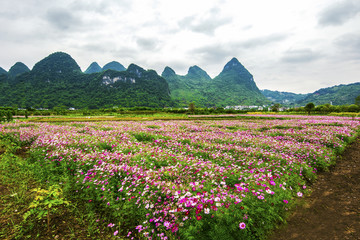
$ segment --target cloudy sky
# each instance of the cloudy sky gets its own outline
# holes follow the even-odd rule
[[[313,92],[320,88],[360,81],[360,0],[189,0],[18,0],[0,0],[0,66],[6,70],[18,61],[25,63],[30,69],[39,61],[53,52],[62,51],[70,54],[84,71],[95,60],[101,67],[114,59],[125,66],[134,63],[146,69],[155,69],[160,75],[165,66],[169,66],[181,75],[185,75],[190,66],[197,65],[214,77],[220,73],[227,62],[234,56],[252,73],[259,88],[300,93]]]

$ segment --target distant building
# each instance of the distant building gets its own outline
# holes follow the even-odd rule
[[[240,110],[251,110],[249,109],[263,110],[263,106],[259,106],[251,105],[250,106],[244,105],[240,105],[236,106],[227,106],[224,108],[225,110],[229,109]]]

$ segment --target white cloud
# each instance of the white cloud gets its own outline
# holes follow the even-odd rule
[[[360,60],[360,32],[356,33],[348,33],[341,36],[335,39],[334,43],[338,49],[339,53],[342,57],[342,59],[349,60]]]
[[[334,26],[341,25],[353,18],[360,13],[360,1],[356,0],[341,0],[343,1],[338,1],[329,6],[320,13],[319,20],[319,24],[323,26],[328,26],[332,25]]]
[[[311,49],[310,48],[307,48],[303,49],[289,50],[284,53],[282,58],[281,59],[282,62],[299,64],[300,63],[307,63],[312,62],[322,57],[322,54],[317,52],[315,52]]]
[[[84,70],[94,61],[102,65],[114,60],[127,67],[130,63],[134,63],[146,69],[155,69],[160,75],[165,66],[169,66],[180,74],[185,74],[190,66],[198,65],[213,77],[220,73],[224,66],[232,57],[236,57],[254,76],[255,81],[260,88],[268,87],[274,90],[310,92],[327,82],[329,85],[354,82],[359,74],[359,33],[354,31],[358,26],[360,6],[358,0],[305,0],[299,1],[277,0],[256,0],[252,1],[238,0],[176,0],[172,1],[160,0],[141,1],[137,0],[55,0],[51,1],[33,0],[1,0],[0,5],[0,52],[0,68],[9,69],[16,61],[21,61],[31,68],[34,64],[53,52],[62,51],[69,53]],[[346,78],[334,73],[329,77],[327,69],[335,67],[338,72],[346,72]],[[345,60],[347,65],[341,63]]]

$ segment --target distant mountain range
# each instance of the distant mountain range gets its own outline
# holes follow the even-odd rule
[[[168,82],[173,100],[182,106],[187,106],[190,102],[194,102],[198,105],[208,107],[220,107],[242,105],[260,105],[269,104],[270,102],[260,91],[254,82],[253,77],[239,61],[235,58],[232,58],[225,66],[222,72],[218,76],[213,79],[203,70],[197,66],[193,66],[189,68],[187,75],[183,76],[178,75],[169,67],[165,67],[162,75]]]
[[[27,71],[12,78],[9,73],[0,75],[0,106],[14,106],[24,108],[28,107],[43,108],[52,108],[58,106],[80,108],[97,108],[117,106],[130,107],[136,106],[159,107],[166,107],[173,106],[174,102],[171,100],[168,83],[152,69],[147,71],[133,63],[124,71],[118,71],[109,69],[99,72],[88,74],[82,73],[80,68],[73,58],[69,54],[58,52],[50,55],[36,64],[31,71]]]
[[[123,65],[118,62],[114,61],[112,61],[103,66],[103,68],[100,67],[97,62],[95,62],[91,63],[89,67],[86,69],[84,73],[90,74],[92,73],[96,73],[107,70],[112,69],[110,70],[121,71],[126,71],[126,69]]]
[[[326,88],[319,89],[313,93],[309,94],[304,98],[296,103],[304,105],[312,101],[316,105],[320,105],[329,103],[333,105],[337,105],[354,104],[355,102],[355,98],[360,95],[360,82],[351,84],[343,85],[338,85]]]
[[[261,90],[262,94],[267,97],[270,101],[284,105],[293,106],[303,106],[310,102],[314,103],[316,105],[322,105],[327,104],[338,105],[355,104],[355,98],[360,95],[360,82],[345,85],[343,84],[317,90],[313,93],[303,94],[297,94],[289,92],[283,92],[267,90]]]
[[[279,103],[283,105],[292,105],[296,104],[300,101],[301,101],[309,95],[311,94],[299,94],[288,92],[284,92],[267,90],[265,89],[266,90],[261,90],[261,93],[272,102],[277,103]]]
[[[189,68],[188,73],[184,76],[176,74],[174,70],[167,66],[160,76],[153,70],[146,70],[134,64],[130,64],[127,69],[119,62],[113,61],[101,67],[95,62],[91,63],[89,67],[83,73],[74,59],[68,54],[61,52],[57,52],[52,54],[35,64],[31,71],[24,63],[18,62],[7,71],[0,67],[0,106],[51,108],[58,106],[81,108],[97,108],[117,106],[128,107],[138,106],[159,107],[182,107],[187,106],[193,101],[197,107],[220,107],[246,105],[269,105],[273,103],[279,103],[286,106],[299,106],[312,102],[317,105],[330,103],[336,105],[353,104],[356,96],[360,95],[360,83],[340,85],[322,89],[309,94],[300,94],[258,89],[251,73],[235,58],[231,59],[224,67],[221,73],[213,79],[202,69],[196,65]]]

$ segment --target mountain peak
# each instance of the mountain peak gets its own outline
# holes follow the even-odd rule
[[[0,75],[3,74],[7,75],[7,71],[0,67]]]
[[[32,70],[34,72],[53,72],[51,73],[57,72],[55,73],[72,72],[77,71],[81,72],[81,70],[79,66],[76,62],[69,54],[62,52],[56,52],[51,54],[47,57],[40,61],[40,62],[36,63]]]
[[[231,70],[235,69],[233,70],[241,70],[245,69],[243,65],[235,58],[235,57],[231,59],[224,67],[223,71]]]
[[[16,76],[26,72],[29,72],[30,70],[24,63],[20,62],[17,62],[10,68],[9,72],[9,76],[12,77],[16,77]]]
[[[161,76],[165,78],[176,75],[175,71],[171,68],[167,66],[166,66],[163,71],[161,75]]]
[[[223,70],[220,74],[220,75],[224,74],[228,75],[228,74],[236,76],[236,78],[242,79],[244,80],[246,79],[250,81],[250,82],[254,82],[253,77],[251,73],[234,57],[225,65]]]
[[[91,63],[89,67],[86,69],[84,73],[88,74],[100,72],[102,71],[102,69],[97,62],[92,62],[94,63]]]
[[[259,89],[257,87],[254,80],[252,75],[236,58],[232,58],[224,67],[223,71],[218,75],[217,79],[220,79],[225,82],[222,82],[223,85],[226,81],[226,84],[238,84],[242,85],[245,89],[249,90],[254,91],[258,94],[261,94]]]
[[[207,71],[205,71],[199,67],[195,65],[191,67],[190,67],[186,76],[196,78],[205,78],[210,80],[212,78],[205,72]]]
[[[102,70],[104,71],[105,70],[112,69],[110,70],[121,71],[125,71],[126,69],[123,65],[116,61],[111,61],[113,62],[110,62],[103,66]]]
[[[140,76],[145,72],[147,72],[144,69],[137,65],[132,63],[133,64],[130,64],[127,70],[128,72],[136,74],[138,77],[142,77]]]

